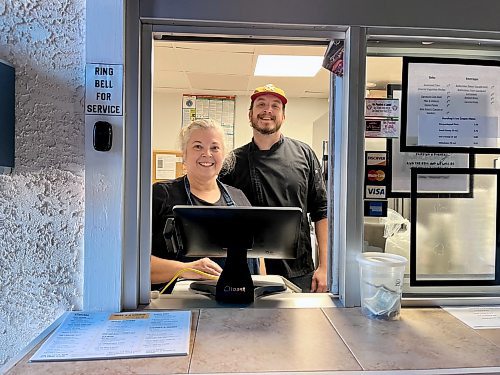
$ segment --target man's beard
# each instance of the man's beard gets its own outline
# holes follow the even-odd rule
[[[258,123],[259,119],[259,115],[255,120],[252,116],[251,123],[252,128],[259,132],[261,134],[266,135],[270,135],[275,133],[279,131],[281,127],[281,121],[280,123],[276,122],[276,118],[277,117],[273,116],[271,118],[274,122],[275,126],[270,128],[264,127],[259,127]]]

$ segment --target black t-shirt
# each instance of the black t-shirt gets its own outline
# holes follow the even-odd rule
[[[310,227],[307,215],[309,212],[311,220],[315,222],[327,217],[327,195],[320,164],[313,150],[305,143],[282,136],[280,140],[272,146],[270,150],[260,150],[253,141],[235,150],[235,163],[234,168],[222,172],[220,176],[221,181],[242,190],[253,206],[299,207],[303,210],[297,260],[278,260],[266,259],[266,271],[270,274],[278,274],[288,278],[301,276],[314,270],[310,232]]]
[[[176,205],[206,205],[213,206],[226,204],[221,192],[221,198],[213,204],[205,201],[195,196],[191,192],[191,203],[184,182],[185,177],[181,177],[174,180],[160,182],[153,184],[152,215],[152,245],[151,254],[160,258],[176,260],[185,262],[189,262],[199,258],[187,258],[175,253],[171,242],[165,239],[163,233],[167,219],[173,217],[173,207]],[[238,206],[250,206],[250,203],[242,191],[233,187],[224,184],[224,187],[229,194],[233,201]],[[252,274],[258,273],[258,261],[252,258],[249,262],[249,267]],[[224,259],[220,258],[214,258],[213,260],[223,267],[224,263]],[[161,284],[153,284],[151,288],[158,289]]]

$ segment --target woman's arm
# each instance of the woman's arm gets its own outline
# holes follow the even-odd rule
[[[201,259],[191,262],[186,262],[186,263],[178,261],[160,258],[153,255],[151,257],[151,284],[159,284],[169,282],[179,270],[186,268],[191,268],[199,270],[214,276],[219,276],[222,271],[221,267],[219,265],[208,258]],[[194,272],[187,271],[181,275],[186,278],[197,279],[203,279],[204,277]]]

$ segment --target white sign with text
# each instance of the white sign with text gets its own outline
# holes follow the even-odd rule
[[[410,63],[408,67],[407,129],[407,145],[437,146],[446,147],[500,147],[499,128],[500,103],[497,99],[500,94],[500,66],[484,66],[468,64]]]
[[[85,115],[100,115],[123,116],[123,65],[103,64],[86,64],[86,83],[85,106]]]

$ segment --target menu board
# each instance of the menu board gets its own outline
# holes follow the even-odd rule
[[[499,120],[500,110],[500,61],[449,59],[415,58],[403,58],[403,92],[402,115],[402,151],[423,151],[423,148],[432,148],[447,149],[451,152],[497,153],[500,146]]]

